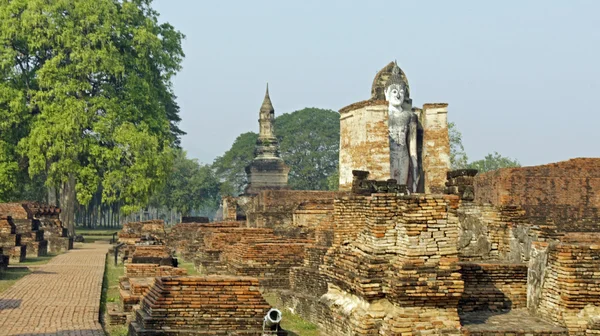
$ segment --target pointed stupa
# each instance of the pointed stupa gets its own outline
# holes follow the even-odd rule
[[[268,189],[288,189],[287,185],[289,168],[284,162],[279,153],[279,146],[274,129],[274,108],[271,101],[269,93],[268,83],[267,82],[266,92],[259,113],[259,136],[257,140],[254,153],[255,157],[249,166],[245,167],[249,183],[245,191],[246,195],[256,194],[258,191]]]
[[[261,114],[264,113],[269,113],[274,114],[274,109],[270,98],[269,91],[268,83],[267,83],[265,96],[262,104],[260,110]]]

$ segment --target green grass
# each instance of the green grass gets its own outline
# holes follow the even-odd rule
[[[11,265],[4,271],[0,272],[0,293],[1,293],[10,287],[20,279],[27,275],[31,273],[36,266],[44,265],[50,261],[56,254],[50,254],[46,256],[32,258],[28,258],[23,262],[17,264]]]
[[[291,332],[290,335],[309,336],[321,336],[317,325],[305,320],[299,316],[291,313],[288,309],[281,307],[281,302],[277,295],[273,293],[263,293],[263,296],[268,303],[272,306],[278,309],[282,312],[282,317],[281,326],[283,329]]]
[[[23,277],[31,273],[30,269],[26,267],[10,267],[4,271],[0,271],[0,294],[6,290]]]
[[[84,238],[84,243],[92,243],[96,241],[110,241],[114,233],[119,231],[121,228],[116,228],[108,229],[104,228],[100,229],[80,228],[76,228],[75,231],[77,235],[82,235]]]
[[[76,227],[75,230],[76,234],[80,234],[84,236],[88,235],[99,236],[107,236],[112,237],[112,234],[121,230],[121,228],[112,228],[108,229],[104,228],[98,229],[92,229],[88,228]]]
[[[114,260],[110,254],[107,254],[102,289],[101,302],[100,307],[103,321],[106,316],[107,302],[115,302],[121,305],[119,290],[119,277],[124,276],[124,265],[122,264],[114,265]],[[106,332],[111,336],[116,336],[127,335],[127,326],[115,326],[105,325]]]
[[[178,267],[186,269],[188,273],[188,275],[203,275],[195,269],[195,266],[193,262],[188,261],[184,260],[181,256],[177,255],[178,263]]]
[[[92,243],[96,241],[110,241],[112,238],[112,236],[98,235],[84,235],[84,243]]]

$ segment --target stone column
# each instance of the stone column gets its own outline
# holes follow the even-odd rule
[[[444,193],[447,172],[450,168],[450,147],[447,122],[448,103],[435,103],[433,104],[425,104],[423,107],[423,155],[422,159],[424,176],[424,185],[425,193]]]

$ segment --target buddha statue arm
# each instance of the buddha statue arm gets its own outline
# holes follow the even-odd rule
[[[416,193],[419,177],[418,173],[419,171],[418,163],[417,142],[417,130],[418,120],[417,115],[411,112],[411,116],[409,126],[409,138],[408,136],[409,154],[411,159],[412,167],[412,191]]]

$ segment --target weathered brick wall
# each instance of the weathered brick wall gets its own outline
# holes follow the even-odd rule
[[[222,198],[223,220],[224,221],[236,221],[237,217],[237,203],[234,197],[229,196],[225,196]]]
[[[210,276],[206,277],[168,277],[158,278],[142,301],[140,309],[136,311],[136,320],[129,326],[129,335],[142,335],[150,333],[170,335],[169,330],[192,333],[222,335],[262,335],[262,323],[269,306],[260,293],[258,288],[259,284],[256,279],[243,277],[231,277]]]
[[[299,266],[303,264],[305,255],[305,248],[310,242],[287,241],[281,240],[277,241],[276,240],[264,242],[244,242],[235,245],[223,255],[223,259],[226,263],[230,274],[241,276],[250,276],[258,278],[261,286],[269,289],[280,288],[290,288],[290,277],[289,273],[291,268]]]
[[[373,180],[387,180],[390,176],[390,159],[388,125],[388,103],[384,100],[368,100],[345,107],[340,110],[340,140],[339,163],[339,189],[349,191],[352,186],[352,170],[362,170],[369,171]]]
[[[480,205],[470,202],[462,202],[457,212],[459,220],[459,230],[458,249],[460,259],[464,261],[489,260],[501,260],[513,262],[527,262],[532,241],[541,237],[533,231],[534,225],[530,223],[523,210],[514,206],[493,206],[488,204]]]
[[[243,245],[256,241],[279,241],[278,237],[274,235],[273,229],[263,228],[251,228],[241,227],[235,228],[206,228],[202,230],[201,238],[196,245],[199,248],[194,261],[198,270],[205,274],[228,274],[228,268],[226,259],[220,257],[224,251],[233,251],[233,247],[237,244]]]
[[[141,278],[145,277],[168,276],[172,276],[187,275],[187,270],[182,268],[175,267],[169,266],[163,266],[155,264],[132,263],[125,265],[125,276],[129,278]]]
[[[447,114],[448,110],[447,108],[448,104],[441,103],[435,104],[425,104],[422,111],[423,137],[422,162],[424,175],[424,183],[425,193],[444,193],[447,173],[450,168],[450,146],[448,132]]]
[[[138,222],[133,222],[125,223],[122,228],[118,235],[118,241],[129,244],[134,244],[139,241],[142,237],[147,235],[154,239],[160,241],[164,241],[166,238],[166,233],[163,220],[150,220],[146,221]]]
[[[256,196],[248,198],[248,200],[242,207],[246,213],[248,227],[292,228],[294,221],[294,213],[302,203],[310,202],[329,201],[333,200],[341,192],[327,191],[284,190],[264,190],[259,192]]]
[[[308,201],[301,203],[293,213],[293,227],[314,228],[318,227],[321,222],[328,219],[333,213],[333,198],[326,200]]]
[[[459,306],[459,310],[464,312],[481,310],[498,311],[504,311],[512,309],[523,308],[527,306],[527,264],[462,262],[460,271],[464,284],[464,291],[460,299]]]
[[[350,195],[335,198],[334,205],[334,220],[332,225],[333,233],[333,245],[337,245],[354,240],[362,230],[366,223],[366,214],[368,198],[364,196]]]
[[[475,190],[475,202],[480,203],[490,203],[496,205],[516,205],[522,207],[530,218],[549,218],[557,224],[560,230],[571,231],[599,231],[597,222],[600,222],[600,158],[579,158],[566,161],[539,166],[515,168],[506,168],[477,175],[474,182]]]
[[[336,219],[344,218],[338,205],[360,200],[365,223],[354,238],[347,239],[338,245],[334,244],[327,252],[319,269],[321,274],[325,275],[328,283],[328,291],[314,306],[324,311],[318,323],[332,335],[392,335],[400,333],[422,333],[460,335],[460,325],[457,308],[459,299],[463,291],[463,282],[459,273],[457,244],[458,234],[458,219],[456,213],[458,196],[430,196],[420,195],[400,196],[396,194],[373,194],[368,197],[351,197],[335,202]]]
[[[214,229],[227,228],[237,228],[245,224],[245,222],[237,221],[222,221],[224,222],[200,223],[181,223],[174,225],[167,237],[167,245],[181,255],[186,260],[193,260],[196,256],[197,252],[202,248],[204,243],[203,238],[204,234]]]
[[[589,234],[585,234],[578,237],[566,237],[559,244],[537,243],[539,249],[546,249],[545,253],[537,253],[538,258],[546,259],[547,266],[541,269],[543,281],[539,281],[534,284],[529,283],[530,287],[538,286],[541,288],[530,288],[530,293],[539,290],[538,300],[531,300],[532,304],[538,303],[536,307],[530,307],[543,317],[569,329],[569,335],[584,335],[589,323],[584,310],[589,306],[600,306],[600,279],[597,275],[600,271],[600,246],[597,242],[600,237],[596,234],[592,239],[588,239]]]

